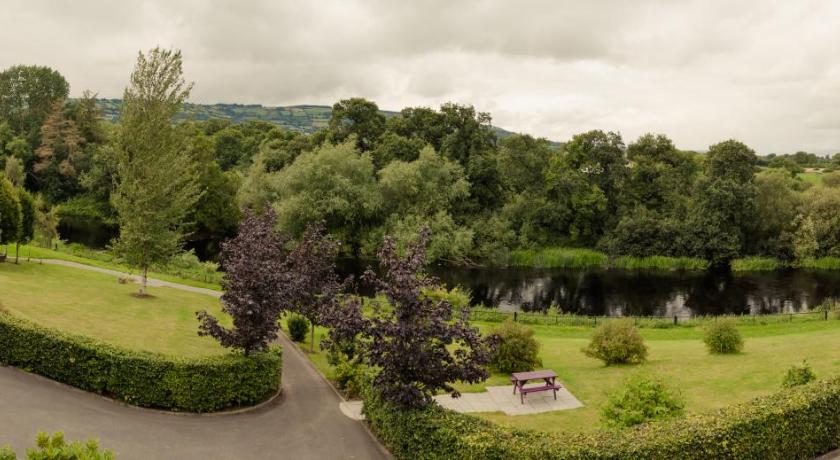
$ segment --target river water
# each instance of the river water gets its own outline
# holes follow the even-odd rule
[[[651,270],[559,269],[491,268],[464,268],[436,266],[429,270],[450,288],[458,286],[470,292],[473,303],[508,311],[541,311],[556,303],[564,312],[586,315],[633,316],[687,316],[733,314],[759,314],[804,312],[828,299],[840,300],[840,271],[827,271],[791,269],[767,272],[732,273],[728,272],[686,272]],[[113,229],[63,226],[61,230],[62,238],[101,248],[115,233]],[[356,260],[339,261],[339,272],[359,276],[369,263]],[[370,290],[361,284],[357,289],[361,294],[371,294]]]
[[[508,311],[541,311],[556,303],[564,312],[587,315],[630,316],[693,316],[702,315],[790,313],[805,312],[828,299],[840,300],[840,271],[799,270],[793,269],[765,272],[734,273],[728,272],[688,272],[645,270],[563,269],[475,268],[433,267],[429,270],[450,288],[458,286],[470,292],[473,303]],[[364,265],[358,263],[341,264],[343,273],[359,275]],[[371,293],[362,285],[358,292],[365,294]]]

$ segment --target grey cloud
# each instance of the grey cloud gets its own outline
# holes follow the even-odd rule
[[[158,45],[182,48],[188,78],[197,82],[191,99],[200,102],[231,102],[268,104],[331,103],[342,97],[363,96],[376,100],[382,108],[397,109],[407,105],[436,106],[448,100],[471,104],[494,115],[494,124],[559,140],[589,128],[619,130],[628,141],[647,131],[666,132],[682,147],[700,149],[727,137],[739,137],[762,153],[804,149],[827,153],[840,152],[838,101],[840,94],[840,4],[828,0],[800,2],[757,0],[735,2],[718,0],[571,1],[439,0],[400,2],[386,0],[252,1],[151,1],[143,2],[10,0],[0,12],[0,68],[20,63],[52,65],[70,80],[73,95],[90,88],[105,97],[119,97],[138,51]]]

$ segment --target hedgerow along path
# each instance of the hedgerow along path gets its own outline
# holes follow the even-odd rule
[[[296,348],[281,337],[284,346],[283,396],[253,411],[236,414],[200,416],[170,414],[128,406],[34,375],[10,367],[0,367],[0,444],[10,443],[21,455],[38,431],[64,431],[70,439],[98,438],[102,446],[114,450],[120,459],[175,458],[233,459],[240,458],[352,458],[365,459],[388,458],[386,453],[361,424],[346,417],[338,410],[339,398],[329,385]],[[166,282],[166,287],[219,297],[220,292]],[[81,264],[44,260],[45,264],[69,265],[76,269],[103,271],[98,268]],[[129,275],[116,271],[106,271],[107,274],[124,277]]]

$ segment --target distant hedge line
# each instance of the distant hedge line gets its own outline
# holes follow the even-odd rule
[[[840,434],[840,378],[793,388],[743,404],[728,407],[709,414],[689,416],[683,419],[646,425],[620,433],[601,432],[593,434],[556,434],[506,428],[471,416],[460,414],[435,406],[424,410],[398,411],[372,394],[366,396],[364,413],[373,430],[397,458],[402,459],[628,459],[809,459],[838,447]]]
[[[153,353],[130,350],[102,343],[98,341],[42,327],[0,312],[0,363],[14,366],[89,391],[101,394],[139,406],[189,412],[212,412],[232,407],[253,405],[266,399],[278,391],[281,377],[282,357],[280,348],[250,356],[231,354],[205,358],[181,359]]]

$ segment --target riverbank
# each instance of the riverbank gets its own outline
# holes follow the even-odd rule
[[[709,262],[700,258],[660,256],[637,257],[627,256],[612,256],[600,251],[584,248],[548,247],[546,248],[512,250],[503,262],[497,265],[501,268],[509,267],[530,268],[566,268],[577,269],[590,268],[640,270],[702,271],[710,268]],[[768,257],[751,256],[732,260],[729,268],[734,272],[769,271],[790,268],[829,270],[840,270],[840,257],[807,258],[794,261],[784,261]]]

